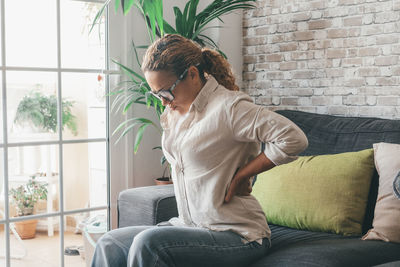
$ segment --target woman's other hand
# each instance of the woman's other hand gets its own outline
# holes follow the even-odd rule
[[[234,195],[245,196],[251,195],[252,187],[250,178],[257,174],[270,169],[276,165],[272,161],[268,159],[264,153],[262,152],[255,158],[246,165],[241,168],[237,170],[232,180],[225,197],[225,202],[229,202]]]
[[[252,186],[250,180],[250,178],[242,178],[237,174],[240,172],[236,172],[235,176],[234,176],[230,185],[228,189],[228,191],[225,198],[225,202],[229,202],[234,195],[243,196],[249,196],[252,191]]]

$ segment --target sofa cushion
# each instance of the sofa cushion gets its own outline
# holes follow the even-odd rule
[[[374,170],[373,155],[373,149],[330,155],[309,156],[302,157],[288,164],[278,166],[259,175],[253,189],[253,194],[260,203],[269,223],[281,225],[299,229],[305,229],[314,231],[331,232],[346,235],[361,235],[371,178]]]
[[[292,244],[300,242],[300,243],[308,241],[324,240],[331,239],[338,239],[345,238],[344,236],[331,233],[321,232],[316,232],[305,230],[301,230],[288,227],[271,224],[269,224],[271,231],[271,246],[270,251],[275,251]]]
[[[396,197],[393,186],[396,178],[400,171],[400,144],[378,143],[374,145],[374,153],[375,165],[379,175],[379,185],[377,202],[375,208],[375,217],[373,221],[373,226],[363,238],[366,240],[382,240],[400,243],[400,200]]]
[[[264,267],[268,266],[281,267],[309,267],[313,266],[318,267],[368,266],[371,266],[400,260],[400,244],[372,240],[364,241],[359,238],[351,237],[344,237],[340,238],[331,238],[292,243],[278,249],[272,250],[263,258],[249,267]],[[275,234],[272,230],[272,236]],[[274,243],[272,240],[272,248]]]

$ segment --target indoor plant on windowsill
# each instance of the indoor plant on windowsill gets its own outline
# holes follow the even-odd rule
[[[31,91],[28,95],[24,96],[18,105],[14,121],[15,124],[22,125],[27,124],[38,131],[56,133],[57,131],[57,97],[53,95],[46,96],[39,91]],[[71,112],[74,102],[66,100],[62,100],[62,125],[67,127],[74,135],[77,135],[76,117]]]
[[[17,216],[23,216],[32,215],[33,213],[34,206],[40,199],[45,200],[47,199],[47,183],[40,183],[35,180],[35,176],[31,176],[31,177],[27,183],[16,188],[10,189],[9,194],[10,199],[12,204],[16,205]],[[21,238],[24,239],[34,238],[36,231],[37,219],[15,222],[16,229]]]
[[[149,39],[151,43],[160,37],[166,34],[179,34],[194,41],[203,47],[208,46],[216,49],[225,56],[223,52],[219,50],[218,46],[204,31],[211,28],[218,28],[221,26],[210,26],[210,23],[217,19],[222,22],[221,16],[225,15],[233,11],[254,8],[253,4],[256,0],[214,0],[202,10],[198,12],[197,7],[200,0],[187,0],[183,11],[177,7],[173,7],[175,18],[175,28],[165,21],[163,14],[163,0],[115,0],[115,11],[121,7],[124,14],[128,13],[132,7],[137,8],[145,20]],[[164,110],[160,100],[149,93],[150,88],[142,74],[120,63],[113,61],[129,76],[129,81],[124,82],[113,91],[110,95],[116,96],[112,104],[112,110],[117,112],[121,110],[124,114],[135,104],[146,105],[148,108],[153,107],[159,120],[161,114]],[[162,135],[162,130],[159,124],[145,118],[130,118],[119,125],[113,133],[114,134],[121,132],[117,142],[124,136],[134,128],[138,126],[134,146],[134,152],[136,153],[141,142],[145,129],[151,125]],[[104,6],[98,13],[92,25],[92,29],[101,18],[106,6],[112,1],[107,0]],[[133,47],[135,52],[137,65],[141,67],[141,62],[138,56],[137,48],[145,49],[148,46],[136,46],[133,42]],[[166,177],[157,178],[170,181],[170,175]],[[164,155],[161,160],[161,165],[166,164]],[[164,170],[165,177],[166,169],[170,173],[170,168],[168,165]],[[161,149],[161,147],[156,147],[155,149]]]

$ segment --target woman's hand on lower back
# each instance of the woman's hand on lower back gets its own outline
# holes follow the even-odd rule
[[[250,180],[250,178],[242,178],[238,176],[238,172],[236,172],[235,176],[234,176],[230,185],[228,189],[228,191],[225,197],[225,202],[229,202],[234,195],[243,196],[248,196],[252,192],[252,188]]]
[[[250,178],[262,172],[271,169],[276,165],[272,161],[268,159],[262,151],[257,157],[252,160],[247,164],[238,170],[236,172],[232,180],[225,197],[225,202],[229,202],[233,196],[238,195],[250,195],[252,188]]]

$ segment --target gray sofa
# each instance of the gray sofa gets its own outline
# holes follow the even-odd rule
[[[276,225],[270,225],[272,232],[272,247],[269,253],[259,261],[254,263],[250,267],[273,266],[291,266],[295,267],[308,266],[373,266],[377,265],[386,266],[400,266],[400,244],[377,241],[364,241],[357,237],[346,237],[330,233],[315,232],[293,229]],[[378,142],[400,143],[400,120],[389,120],[374,118],[343,117],[285,110],[277,112],[293,121],[304,131],[308,138],[309,146],[301,155],[312,155],[329,154],[356,151],[368,148],[372,148],[372,144]],[[120,193],[118,201],[118,219],[119,227],[138,225],[153,225],[178,215],[172,184],[165,186],[152,186],[125,190]],[[378,188],[378,176],[375,172],[370,190],[369,199],[363,230],[364,234],[371,227]]]

